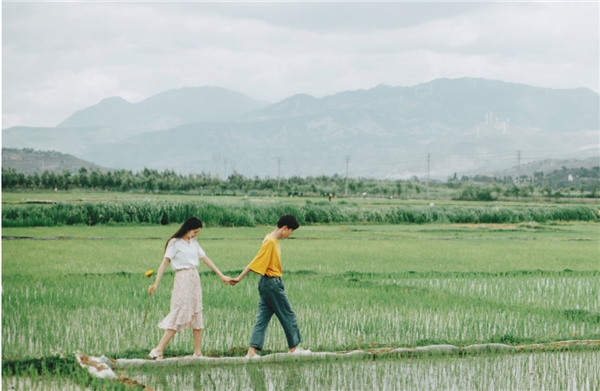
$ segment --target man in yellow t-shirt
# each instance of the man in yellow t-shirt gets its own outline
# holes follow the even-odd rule
[[[294,215],[289,214],[280,217],[275,230],[266,236],[256,256],[237,278],[231,280],[230,284],[235,285],[247,274],[251,271],[262,276],[259,280],[259,296],[258,313],[255,325],[253,329],[248,352],[245,358],[251,358],[255,356],[257,350],[261,350],[264,344],[265,334],[269,323],[273,315],[276,315],[284,330],[288,344],[289,353],[296,354],[309,354],[310,350],[303,349],[298,346],[301,341],[296,315],[292,308],[284,289],[284,285],[280,277],[282,276],[280,238],[287,238],[292,235],[295,229],[299,228],[299,224]]]

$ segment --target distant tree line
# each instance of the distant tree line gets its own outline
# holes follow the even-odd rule
[[[116,170],[103,172],[98,169],[89,169],[82,167],[75,173],[68,172],[56,173],[46,171],[41,175],[37,174],[27,175],[18,172],[13,168],[2,169],[2,189],[10,189],[53,190],[86,189],[120,191],[183,192],[193,192],[207,194],[274,194],[291,196],[312,195],[324,196],[329,194],[338,195],[345,193],[346,179],[340,175],[308,177],[293,176],[288,178],[272,178],[246,177],[238,173],[233,173],[223,180],[206,173],[183,175],[170,170],[160,171],[146,168],[138,172],[127,170]],[[372,179],[348,178],[348,192],[352,194],[360,193],[387,195],[410,194],[418,195],[424,190],[424,186],[416,177],[411,181],[387,181]]]
[[[464,176],[459,180],[456,175],[448,179],[446,185],[451,188],[459,189],[454,198],[460,200],[469,200],[492,201],[502,196],[517,198],[533,197],[536,191],[548,199],[570,198],[577,197],[581,198],[588,197],[595,198],[600,195],[600,165],[590,169],[584,168],[567,168],[563,166],[562,169],[553,171],[547,174],[541,171],[535,172],[531,175],[523,175],[518,179],[507,176],[502,178],[478,175],[471,177]]]
[[[24,175],[13,168],[2,168],[2,190],[59,190],[82,189],[100,191],[138,191],[162,193],[179,193],[225,195],[235,195],[246,194],[255,195],[314,196],[343,195],[346,191],[346,178],[340,175],[279,178],[246,177],[234,172],[224,180],[206,173],[183,175],[170,170],[160,171],[146,168],[137,172],[129,170],[115,170],[103,172],[98,169],[89,169],[82,167],[76,172],[64,171],[60,173],[45,171],[41,174]],[[463,176],[459,179],[456,174],[445,182],[433,180],[429,181],[430,191],[436,194],[441,192],[456,199],[467,200],[492,201],[502,196],[520,198],[533,196],[536,192],[547,198],[575,197],[596,197],[600,189],[600,167],[568,169],[564,168],[548,174],[537,172],[530,176],[522,176],[517,184],[516,178],[508,176],[502,178],[478,175],[471,177]],[[422,198],[426,189],[425,183],[414,176],[411,180],[381,180],[369,178],[348,178],[347,185],[349,195],[363,195],[402,198]]]

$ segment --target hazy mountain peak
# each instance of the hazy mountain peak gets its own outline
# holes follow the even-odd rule
[[[205,98],[211,98],[215,95],[228,96],[236,96],[252,99],[241,93],[229,90],[221,87],[205,86],[197,86],[195,87],[183,87],[175,89],[170,89],[152,96],[139,103],[153,100],[157,100],[177,98],[190,98],[194,99]]]
[[[106,117],[109,113],[113,115],[117,113],[121,113],[134,105],[119,96],[112,97],[103,99],[97,104],[78,111],[70,117],[58,124],[57,127],[105,126]]]
[[[99,126],[117,128],[128,130],[135,129],[143,129],[152,130],[165,129],[189,123],[232,121],[242,114],[265,107],[268,103],[253,99],[244,94],[219,87],[202,86],[204,87],[186,87],[168,90],[148,98],[140,102],[132,104],[119,97],[108,98],[103,100],[98,104],[79,111],[59,124],[58,127],[80,127]]]
[[[119,96],[115,96],[113,97],[105,98],[101,100],[98,104],[99,105],[116,104],[124,104],[128,105],[132,104],[123,98]]]

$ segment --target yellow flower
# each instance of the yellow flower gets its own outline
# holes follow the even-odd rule
[[[152,276],[154,272],[154,271],[150,269],[150,271],[149,269],[146,273],[145,271],[145,276],[148,277]]]

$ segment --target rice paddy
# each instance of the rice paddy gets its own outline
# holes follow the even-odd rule
[[[434,357],[411,360],[379,360],[364,362],[337,362],[276,365],[249,365],[239,368],[227,367],[223,368],[172,369],[132,371],[127,374],[145,384],[153,384],[156,390],[191,390],[198,389],[221,390],[422,390],[565,390],[582,391],[597,390],[600,383],[600,376],[596,364],[600,358],[600,352],[545,353],[510,355],[495,355],[460,358],[448,358]]]
[[[285,287],[299,320],[304,347],[317,351],[342,351],[383,347],[407,347],[440,344],[464,345],[494,342],[517,344],[579,339],[600,339],[600,232],[596,222],[510,224],[352,225],[305,225],[294,234],[295,239],[282,242]],[[10,363],[78,352],[115,358],[143,358],[163,334],[155,325],[168,313],[173,274],[166,274],[158,291],[151,297],[147,323],[143,322],[148,297],[146,291],[152,280],[144,276],[145,270],[158,268],[165,239],[176,230],[177,225],[99,225],[3,229],[2,282],[2,331],[3,387],[16,379]],[[391,389],[599,389],[599,379],[594,367],[600,358],[598,351],[574,351],[462,357],[442,357],[322,363],[263,364],[224,368],[180,368],[127,371],[123,374],[155,389]],[[205,324],[203,351],[206,356],[243,356],[256,315],[257,278],[252,274],[236,287],[225,286],[206,267],[201,267]],[[224,228],[209,226],[200,232],[199,243],[220,269],[235,275],[250,261],[270,227]],[[263,354],[286,351],[285,336],[276,320],[270,325]],[[165,356],[188,355],[193,349],[190,331],[177,334],[166,350]],[[49,384],[77,378],[49,376],[41,371],[19,375],[22,383]],[[88,381],[74,382],[85,387]]]

